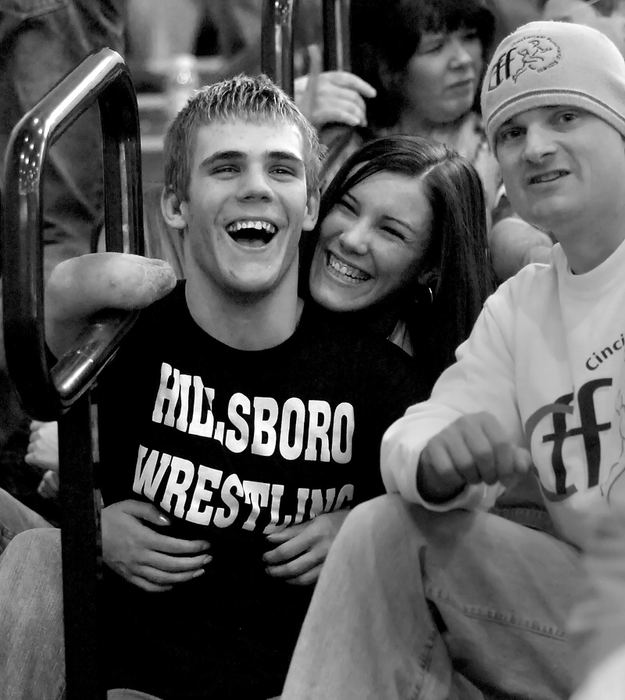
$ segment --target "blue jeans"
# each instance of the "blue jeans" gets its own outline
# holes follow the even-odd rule
[[[346,519],[325,562],[294,653],[282,700],[328,700],[469,700],[506,697],[531,700],[563,700],[571,692],[572,653],[563,629],[581,577],[580,555],[573,547],[545,533],[534,530],[489,513],[462,511],[433,513],[389,494],[359,505]]]
[[[14,700],[59,700],[64,697],[65,687],[64,674],[63,609],[60,530],[49,527],[43,518],[0,489],[0,698]],[[159,700],[151,695],[131,690],[117,689],[108,691],[108,700]]]
[[[49,528],[53,526],[37,513],[26,506],[4,490],[0,488],[0,555],[5,549],[11,540],[18,534],[24,531],[34,528]]]

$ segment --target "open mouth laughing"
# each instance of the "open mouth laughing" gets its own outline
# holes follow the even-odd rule
[[[225,227],[226,231],[231,238],[239,245],[247,247],[262,247],[268,244],[274,237],[278,231],[278,227],[269,221],[258,219],[236,220]]]
[[[339,259],[328,250],[326,253],[326,267],[332,276],[342,282],[350,284],[357,284],[369,280],[373,276],[358,268],[350,265]]]

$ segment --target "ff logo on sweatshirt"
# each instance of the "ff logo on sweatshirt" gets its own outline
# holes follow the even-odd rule
[[[571,438],[581,438],[587,464],[588,489],[599,484],[599,477],[601,461],[601,452],[600,433],[610,429],[611,421],[598,421],[595,404],[595,395],[597,391],[612,386],[610,377],[588,381],[581,386],[576,395],[572,393],[561,396],[553,403],[542,407],[533,413],[526,421],[525,428],[527,439],[530,444],[534,433],[547,415],[552,417],[552,429],[542,435],[540,439],[543,444],[552,444],[551,462],[555,483],[555,491],[548,490],[541,482],[542,491],[549,501],[559,501],[567,498],[577,491],[575,484],[567,485],[567,472],[563,449],[565,441]],[[572,416],[576,411],[579,417],[579,425],[567,425],[567,416]]]

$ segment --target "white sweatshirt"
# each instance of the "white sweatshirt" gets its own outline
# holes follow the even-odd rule
[[[586,274],[572,275],[560,245],[553,246],[552,265],[530,265],[502,285],[487,301],[468,340],[457,349],[457,362],[441,375],[429,400],[413,406],[386,432],[382,445],[382,474],[388,491],[401,493],[405,498],[435,511],[456,508],[490,507],[503,488],[500,484],[469,486],[453,500],[436,505],[425,502],[416,489],[416,473],[420,453],[429,439],[460,416],[486,410],[498,419],[508,440],[530,449],[540,480],[544,499],[561,537],[581,547],[588,528],[588,518],[600,510],[614,483],[623,474],[614,488],[625,490],[625,398],[623,394],[625,349],[625,242],[606,261]]]

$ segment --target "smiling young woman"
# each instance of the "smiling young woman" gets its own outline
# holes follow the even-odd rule
[[[485,299],[493,290],[493,277],[488,254],[485,206],[479,177],[469,162],[443,145],[419,137],[387,136],[367,143],[347,160],[322,197],[318,224],[311,235],[306,235],[299,292],[331,312],[342,314],[345,322],[384,335],[414,357],[430,388],[443,369],[453,362],[455,349],[468,335]]]

